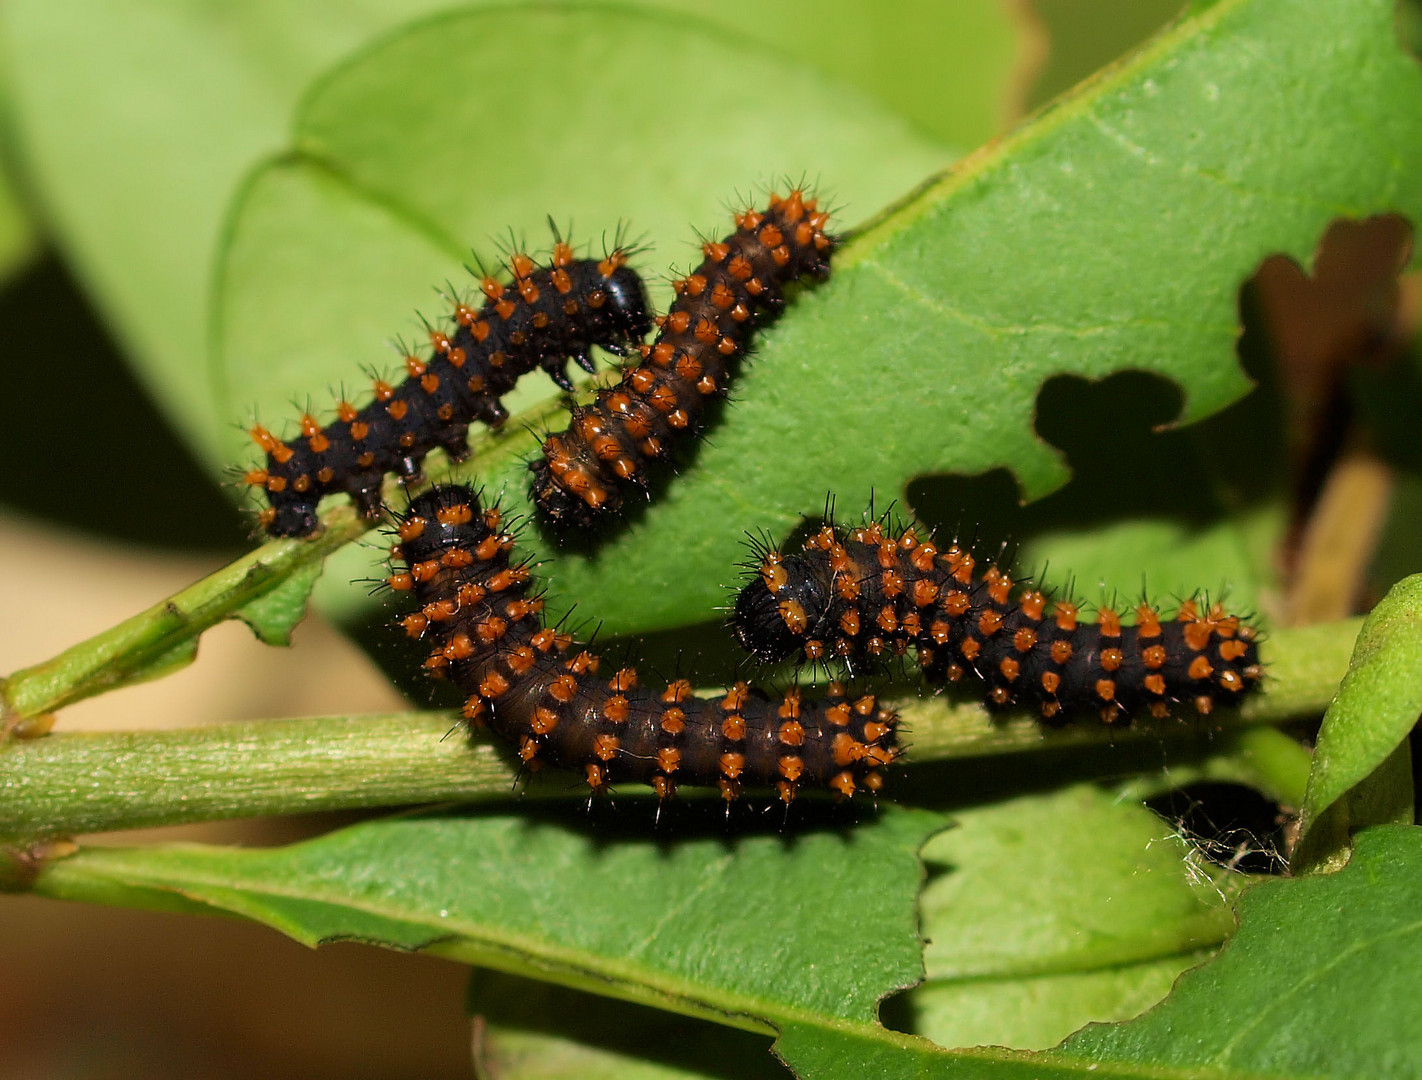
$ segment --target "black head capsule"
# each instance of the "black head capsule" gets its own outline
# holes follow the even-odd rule
[[[771,663],[791,658],[802,649],[807,638],[821,636],[819,623],[829,607],[825,593],[825,585],[809,572],[804,560],[792,557],[769,565],[750,580],[738,595],[729,623],[740,645],[760,662]],[[777,585],[773,592],[767,576],[776,577]]]
[[[626,345],[641,342],[651,330],[652,324],[649,303],[641,277],[630,266],[622,265],[617,267],[606,280],[607,305],[605,313],[614,331],[622,333],[623,341],[613,343],[621,347],[609,350],[620,353],[624,352]]]
[[[418,520],[423,526],[416,532],[402,530],[401,557],[408,565],[439,558],[442,553],[454,547],[475,547],[490,534],[477,493],[465,485],[437,485],[413,499],[401,521],[407,523]]]

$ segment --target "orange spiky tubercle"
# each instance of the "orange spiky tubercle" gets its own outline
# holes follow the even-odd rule
[[[765,210],[748,210],[736,216],[736,230],[724,239],[703,244],[703,263],[673,284],[677,295],[666,315],[657,320],[658,332],[652,343],[640,347],[641,363],[626,370],[619,384],[600,392],[589,406],[573,408],[568,429],[545,438],[541,457],[531,463],[533,500],[544,519],[559,525],[585,528],[621,507],[626,490],[646,487],[650,464],[670,457],[677,445],[698,435],[707,404],[725,395],[736,360],[749,349],[754,333],[782,311],[786,285],[803,278],[828,278],[834,239],[826,230],[828,213],[798,188],[783,198],[772,194]]]
[[[381,513],[381,485],[389,472],[410,480],[420,477],[424,456],[438,447],[456,461],[468,453],[467,428],[475,420],[496,427],[508,418],[500,400],[524,374],[541,367],[564,389],[572,389],[565,370],[568,359],[593,372],[589,351],[595,345],[621,355],[650,332],[650,313],[640,277],[626,264],[628,252],[620,248],[599,259],[579,259],[560,238],[547,265],[540,266],[522,252],[511,255],[509,283],[487,275],[478,283],[485,302],[479,307],[456,301],[449,326],[430,329],[431,355],[405,357],[406,377],[398,383],[376,380],[372,401],[360,408],[342,401],[335,419],[324,426],[308,414],[300,418],[301,435],[284,442],[259,425],[250,434],[266,455],[265,467],[247,472],[245,482],[264,491],[269,505],[258,517],[264,529],[275,536],[306,536],[318,529],[317,505],[326,493],[349,493],[363,517],[372,518]]]
[[[469,723],[489,726],[531,770],[545,764],[573,770],[598,794],[617,782],[645,782],[665,800],[681,785],[715,786],[729,803],[749,788],[769,788],[786,804],[807,788],[827,789],[840,798],[881,789],[884,767],[897,758],[896,717],[869,694],[852,696],[836,685],[822,701],[804,700],[796,690],[771,698],[743,682],[709,699],[694,696],[686,679],[653,687],[631,665],[612,671],[567,633],[547,625],[530,568],[516,559],[515,540],[497,507],[482,507],[475,493],[464,486],[440,486],[416,498],[401,521],[389,585],[412,595],[416,608],[401,622],[408,634],[429,644],[426,668],[448,678],[468,695],[463,715]]]
[[[765,663],[786,660],[843,666],[856,673],[880,668],[893,658],[914,650],[927,680],[952,683],[970,677],[983,683],[990,707],[1034,706],[1047,721],[1064,721],[1076,712],[1094,711],[1108,724],[1142,716],[1161,719],[1181,709],[1207,715],[1218,705],[1235,705],[1262,682],[1257,629],[1219,605],[1185,600],[1171,619],[1146,602],[1137,606],[1128,624],[1114,608],[1100,608],[1095,621],[1084,620],[1078,604],[1015,584],[1005,569],[994,565],[979,568],[972,554],[955,543],[942,548],[910,527],[898,529],[877,520],[855,528],[825,524],[796,555],[765,551],[738,596],[729,621],[743,648]]]

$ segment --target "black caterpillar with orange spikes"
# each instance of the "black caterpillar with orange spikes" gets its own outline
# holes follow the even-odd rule
[[[802,788],[824,788],[843,798],[882,787],[881,768],[897,758],[896,715],[880,707],[871,694],[852,699],[838,686],[823,701],[805,701],[793,690],[774,701],[742,682],[712,699],[697,698],[684,679],[656,689],[643,686],[634,667],[599,676],[599,657],[574,646],[572,636],[544,624],[542,598],[534,592],[529,564],[513,561],[515,537],[505,530],[498,507],[481,508],[474,492],[463,486],[438,486],[415,499],[399,524],[390,586],[412,593],[420,608],[402,621],[408,634],[432,646],[426,667],[447,677],[469,696],[463,714],[471,724],[488,726],[511,745],[529,770],[546,763],[579,772],[595,794],[622,780],[650,784],[665,801],[679,784],[716,786],[729,804],[747,788],[772,788],[787,805]]]
[[[777,315],[784,306],[784,286],[803,277],[827,279],[834,240],[824,230],[829,215],[799,189],[782,198],[772,195],[765,211],[748,210],[736,216],[737,230],[723,240],[703,244],[704,262],[689,275],[673,283],[677,296],[666,315],[657,320],[659,331],[652,345],[641,345],[642,364],[625,372],[620,384],[600,392],[590,406],[573,408],[569,429],[545,438],[542,457],[531,463],[533,499],[542,515],[552,523],[585,528],[621,507],[625,487],[646,488],[648,464],[670,457],[677,439],[697,434],[707,403],[726,394],[732,360],[747,350],[756,329]]]
[[[285,443],[259,425],[250,434],[267,455],[266,466],[246,473],[247,484],[264,489],[270,505],[258,517],[266,531],[273,536],[307,536],[318,529],[317,505],[326,493],[348,492],[364,518],[374,518],[381,512],[381,487],[387,472],[412,480],[419,477],[424,457],[438,446],[456,461],[468,454],[467,428],[475,420],[496,427],[508,418],[500,400],[525,373],[541,366],[561,388],[572,390],[565,366],[569,358],[590,373],[594,368],[588,352],[594,344],[622,356],[651,330],[648,304],[640,277],[626,263],[630,253],[620,246],[600,260],[576,259],[572,248],[558,237],[549,266],[540,267],[522,252],[511,255],[509,286],[488,275],[479,282],[486,301],[479,310],[459,301],[453,310],[453,330],[431,329],[433,352],[428,359],[406,356],[407,378],[397,386],[377,379],[374,400],[361,409],[343,401],[337,408],[337,419],[323,428],[311,414],[301,416],[301,436]]]
[[[1123,722],[1141,714],[1164,719],[1178,702],[1203,715],[1219,704],[1234,705],[1258,685],[1262,676],[1254,628],[1215,605],[1184,601],[1173,620],[1163,620],[1158,610],[1144,602],[1136,608],[1134,625],[1124,625],[1118,612],[1102,607],[1095,622],[1082,621],[1078,605],[1031,588],[1017,593],[1009,574],[995,565],[978,574],[973,556],[955,543],[941,550],[910,528],[895,530],[878,521],[852,529],[826,524],[796,556],[766,550],[735,602],[730,622],[742,646],[760,660],[841,664],[858,673],[913,648],[927,680],[955,682],[970,673],[985,683],[991,706],[1034,705],[1048,721],[1063,721],[1076,712],[1094,708],[1106,723]]]

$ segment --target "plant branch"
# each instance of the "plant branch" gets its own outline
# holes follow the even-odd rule
[[[163,660],[194,644],[202,632],[271,592],[298,571],[320,563],[327,555],[370,528],[349,506],[338,507],[323,516],[324,531],[312,540],[273,540],[142,612],[44,662],[15,672],[1,684],[6,730],[20,718],[41,715],[96,694],[169,670]]]
[[[488,736],[470,739],[456,731],[452,712],[412,712],[400,714],[244,722],[193,728],[114,733],[61,733],[0,746],[0,836],[15,840],[239,817],[449,801],[473,801],[508,797],[517,778],[517,767]],[[894,702],[911,734],[910,762],[965,759],[1060,747],[1114,744],[1161,737],[1160,728],[1147,725],[1118,730],[1087,722],[1051,732],[1027,715],[993,716],[976,703],[955,702],[944,696],[909,696]],[[1221,726],[1276,725],[1322,714],[1344,673],[1360,620],[1349,620],[1315,627],[1280,631],[1268,642],[1269,688],[1237,713],[1214,717]],[[540,797],[584,797],[579,785],[545,782],[530,789]]]
[[[268,644],[285,643],[285,634],[304,611],[304,603],[294,603],[288,620],[267,618],[271,626],[243,610],[304,573],[309,574],[308,590],[326,557],[381,523],[360,518],[348,503],[337,503],[321,515],[322,531],[312,538],[273,539],[210,575],[140,613],[42,663],[21,670],[0,681],[0,743],[10,734],[22,735],[22,720],[43,716],[72,703],[121,686],[165,674],[192,659],[200,634],[223,620],[245,616]],[[562,405],[561,398],[534,406],[497,430],[471,434],[469,461],[432,468],[425,484],[408,488],[412,494],[435,483],[473,480],[476,460],[482,468],[528,451],[534,440],[528,429],[541,429]],[[392,478],[386,485],[384,506],[403,505],[402,486]]]
[[[473,742],[451,731],[458,721],[447,712],[411,712],[394,714],[227,723],[200,727],[143,731],[62,733],[0,747],[0,837],[10,838],[141,827],[231,818],[507,795],[515,775],[490,742]]]

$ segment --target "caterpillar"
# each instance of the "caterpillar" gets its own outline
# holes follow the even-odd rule
[[[797,188],[784,198],[772,195],[765,211],[747,210],[735,216],[737,230],[722,240],[703,244],[703,263],[673,284],[677,296],[667,313],[656,320],[658,331],[653,343],[640,345],[641,364],[626,371],[618,384],[599,393],[592,404],[572,409],[569,428],[544,439],[541,457],[531,462],[533,500],[544,519],[556,525],[585,528],[622,507],[624,488],[646,488],[648,464],[669,457],[678,439],[698,434],[707,403],[726,394],[732,360],[747,350],[755,330],[777,316],[784,306],[784,287],[801,277],[827,279],[834,238],[824,231],[829,215]]]
[[[1035,705],[1046,720],[1061,721],[1078,711],[1095,708],[1105,723],[1123,722],[1143,713],[1162,719],[1181,701],[1203,716],[1220,704],[1232,705],[1259,685],[1262,675],[1255,628],[1216,605],[1185,599],[1172,620],[1144,601],[1135,608],[1133,626],[1111,607],[1100,608],[1095,623],[1084,620],[1079,605],[1066,599],[1051,600],[1040,588],[1019,589],[1005,570],[993,564],[979,572],[973,555],[955,542],[942,549],[910,527],[891,528],[881,519],[851,529],[828,523],[812,536],[798,555],[762,549],[733,605],[729,620],[740,645],[763,663],[794,658],[809,663],[840,663],[854,673],[873,668],[912,649],[928,682],[956,682],[971,674],[985,685],[990,706]]]
[[[269,505],[259,513],[259,524],[272,536],[307,536],[318,530],[317,505],[327,493],[348,492],[362,516],[373,519],[381,513],[381,485],[390,471],[408,480],[419,479],[423,458],[438,446],[456,461],[468,455],[467,428],[473,420],[496,427],[508,418],[500,400],[525,373],[541,366],[563,390],[573,389],[565,371],[568,358],[590,373],[594,368],[588,352],[594,344],[622,356],[651,330],[650,312],[640,277],[626,262],[633,252],[619,244],[601,259],[579,259],[556,232],[550,264],[541,267],[521,251],[509,257],[510,284],[486,274],[478,284],[486,300],[480,309],[456,301],[450,328],[431,328],[432,353],[427,359],[406,355],[407,376],[398,386],[377,378],[372,402],[359,409],[345,400],[336,407],[337,419],[323,427],[309,413],[300,418],[301,435],[288,443],[258,424],[249,433],[266,455],[265,466],[247,471],[244,482],[265,492]]]
[[[717,787],[728,804],[749,788],[771,787],[782,802],[790,804],[802,788],[826,788],[839,798],[882,788],[882,768],[897,758],[896,717],[870,694],[852,697],[836,684],[822,701],[804,700],[795,689],[773,699],[742,681],[710,699],[694,696],[686,679],[658,687],[646,686],[634,666],[599,675],[600,658],[575,643],[571,634],[546,624],[529,562],[515,560],[515,541],[498,506],[483,507],[468,486],[437,486],[416,498],[398,522],[389,586],[412,595],[417,608],[400,622],[409,636],[430,644],[426,668],[449,679],[468,696],[462,715],[470,725],[486,725],[511,746],[530,771],[546,764],[579,772],[594,794],[620,781],[647,783],[666,801],[680,784]]]

